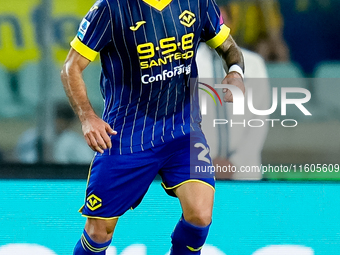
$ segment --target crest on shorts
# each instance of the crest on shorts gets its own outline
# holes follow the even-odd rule
[[[93,211],[97,209],[102,206],[102,200],[98,197],[95,195],[93,194],[89,196],[86,201],[87,201],[86,204],[89,209]]]

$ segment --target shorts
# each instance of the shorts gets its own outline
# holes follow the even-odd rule
[[[97,153],[91,165],[86,192],[85,204],[80,210],[83,216],[91,218],[108,219],[117,218],[125,213],[127,210],[136,208],[140,204],[150,185],[158,173],[162,178],[162,186],[169,195],[175,196],[173,190],[179,186],[187,182],[200,182],[209,186],[214,189],[215,185],[215,179],[213,174],[199,173],[195,172],[196,166],[205,167],[210,167],[212,163],[209,152],[209,148],[202,132],[195,132],[174,140],[165,144],[142,151],[130,154],[118,155],[108,155],[108,150],[101,154]]]

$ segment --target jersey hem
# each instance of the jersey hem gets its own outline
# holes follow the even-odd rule
[[[121,143],[117,138],[117,141],[115,136],[111,141],[112,141],[112,145],[111,149],[106,150],[105,149],[104,154],[100,154],[103,156],[109,156],[113,154],[129,154],[137,152],[143,151],[159,146],[163,144],[193,133],[194,132],[200,131],[200,128],[198,124],[194,123],[190,126],[191,125],[187,125],[181,126],[184,128],[177,128],[177,130],[172,133],[171,132],[167,132],[166,134],[155,140],[147,141],[145,143],[141,144],[136,144],[128,146],[121,144]],[[95,154],[98,155],[98,153]]]

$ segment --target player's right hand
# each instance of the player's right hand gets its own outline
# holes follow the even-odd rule
[[[89,117],[82,121],[82,130],[87,143],[92,150],[100,153],[104,153],[104,150],[111,148],[112,146],[110,135],[115,135],[118,133],[112,129],[109,124],[104,121],[97,116],[93,115]]]

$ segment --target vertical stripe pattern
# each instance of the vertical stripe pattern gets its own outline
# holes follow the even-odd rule
[[[152,6],[152,2],[140,0],[98,0],[95,4],[97,8],[92,8],[85,17],[86,21],[80,28],[78,34],[82,33],[82,43],[96,52],[100,52],[102,67],[102,72],[100,84],[105,101],[105,107],[102,118],[107,122],[119,133],[111,137],[113,145],[110,153],[124,154],[144,150],[187,134],[198,129],[201,118],[199,112],[197,84],[190,85],[190,79],[197,79],[197,70],[195,60],[196,51],[200,42],[211,40],[220,32],[220,16],[218,8],[214,0],[173,0],[161,10]]]

